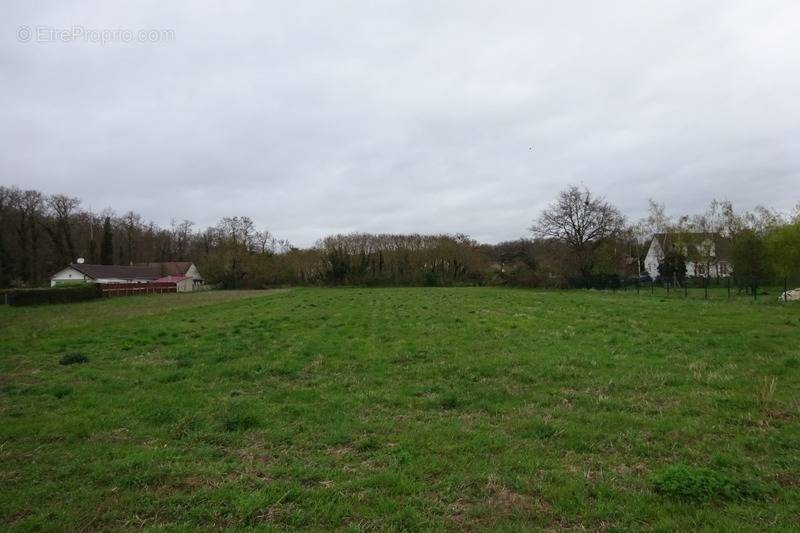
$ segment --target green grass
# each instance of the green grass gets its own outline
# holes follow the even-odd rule
[[[454,289],[295,289],[283,292],[222,292],[135,297],[47,307],[0,309],[0,523],[10,530],[197,529],[222,528],[394,530],[568,529],[753,531],[796,529],[800,515],[800,304],[770,305],[586,291],[565,292],[462,288]]]

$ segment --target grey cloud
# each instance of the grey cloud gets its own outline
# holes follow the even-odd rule
[[[248,215],[277,235],[306,246],[325,233],[344,231],[464,232],[487,242],[522,236],[539,210],[567,183],[584,183],[621,207],[632,219],[642,215],[648,196],[665,202],[673,212],[697,212],[713,197],[726,197],[745,209],[760,203],[787,210],[800,199],[797,188],[800,160],[800,59],[800,5],[789,0],[739,4],[724,1],[651,3],[633,2],[309,2],[223,4],[196,2],[116,4],[105,3],[11,2],[0,22],[0,182],[77,195],[95,208],[133,209],[163,224],[173,217],[192,219],[203,227],[231,214]],[[16,33],[19,26],[174,29],[174,43],[18,43]]]

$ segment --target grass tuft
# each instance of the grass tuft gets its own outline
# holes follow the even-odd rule
[[[720,500],[737,500],[758,499],[764,497],[767,492],[766,488],[757,481],[749,479],[738,479],[709,468],[695,467],[682,464],[675,464],[657,473],[651,477],[652,485],[656,493],[669,497],[686,501],[701,502]]]
[[[761,407],[767,407],[772,403],[777,389],[777,378],[774,377],[770,378],[764,376],[757,386],[756,397],[756,403]]]
[[[72,352],[61,357],[58,364],[65,365],[80,364],[87,363],[89,360],[87,356],[80,352]]]

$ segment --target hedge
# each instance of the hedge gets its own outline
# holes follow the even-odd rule
[[[93,284],[83,284],[79,286],[72,286],[52,288],[34,289],[14,289],[4,292],[5,300],[9,305],[15,306],[19,306],[43,304],[66,303],[84,301],[98,298],[102,295],[100,286]]]

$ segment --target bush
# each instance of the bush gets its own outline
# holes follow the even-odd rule
[[[651,483],[657,493],[678,499],[701,502],[713,500],[739,500],[759,498],[765,496],[766,488],[753,480],[737,479],[711,469],[678,464],[671,466],[652,476]]]
[[[67,365],[87,363],[89,361],[88,357],[83,354],[79,352],[75,352],[68,354],[64,355],[58,362],[62,365]]]
[[[100,285],[92,284],[80,284],[82,285],[49,288],[41,289],[16,289],[5,292],[6,301],[10,305],[15,306],[19,306],[43,304],[66,303],[84,301],[99,298],[102,294]]]

